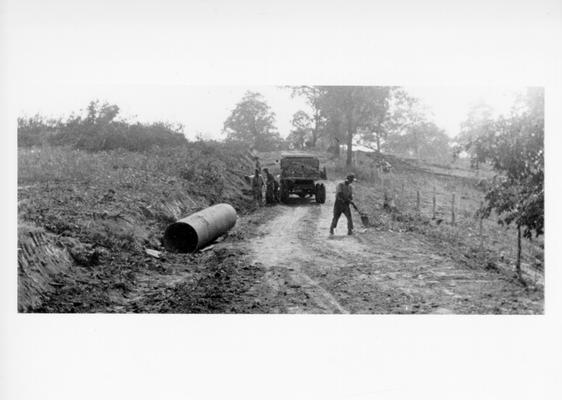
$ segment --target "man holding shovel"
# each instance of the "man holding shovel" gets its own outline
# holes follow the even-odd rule
[[[344,182],[338,184],[336,188],[336,197],[334,205],[334,210],[333,219],[330,228],[330,234],[333,235],[339,219],[342,213],[347,217],[348,236],[353,234],[353,223],[350,209],[350,205],[353,199],[351,183],[355,181],[355,175],[349,174]]]

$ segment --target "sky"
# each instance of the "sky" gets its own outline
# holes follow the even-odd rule
[[[260,93],[276,115],[276,125],[282,137],[286,137],[290,133],[292,115],[299,110],[310,110],[302,98],[292,98],[288,89],[276,86],[195,86],[173,85],[79,85],[61,84],[28,86],[22,85],[18,94],[18,114],[30,116],[37,113],[50,117],[68,116],[71,112],[79,112],[85,108],[89,101],[96,99],[119,105],[121,116],[130,120],[143,122],[166,121],[183,123],[187,138],[194,138],[198,135],[208,139],[220,139],[225,137],[222,131],[224,122],[246,91],[255,91]],[[459,132],[459,125],[466,117],[469,108],[474,102],[483,101],[493,107],[497,114],[509,112],[518,88],[493,87],[431,86],[410,86],[405,89],[425,104],[433,120],[452,138]]]
[[[421,86],[410,86],[405,89],[412,95],[420,99],[427,107],[429,113],[432,114],[432,119],[451,137],[456,136],[459,132],[461,122],[465,120],[468,113],[472,105],[482,102],[492,107],[494,116],[505,115],[509,112],[513,104],[518,93],[524,91],[525,87],[490,86],[486,87],[480,86],[439,86],[435,87]]]
[[[547,77],[556,73],[556,65],[547,61],[552,47],[544,32],[558,27],[561,9],[560,3],[545,1],[545,7],[534,7],[521,2],[498,1],[457,4],[436,0],[420,3],[403,1],[382,3],[358,1],[355,8],[340,0],[329,2],[305,2],[291,1],[270,3],[247,0],[239,2],[208,1],[136,1],[4,0],[0,5],[0,47],[4,76],[8,76],[5,93],[13,93],[17,115],[40,113],[57,116],[79,111],[92,99],[106,100],[121,107],[122,115],[144,121],[166,120],[184,123],[188,137],[220,138],[224,120],[247,89],[260,91],[277,115],[277,125],[282,137],[289,133],[291,114],[305,106],[301,99],[291,99],[287,91],[276,89],[276,85],[327,84],[405,86],[425,103],[434,114],[435,122],[451,136],[455,135],[471,103],[482,99],[500,112],[509,108],[510,95],[501,93],[507,88],[544,85]]]

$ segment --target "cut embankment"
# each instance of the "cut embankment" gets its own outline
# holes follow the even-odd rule
[[[73,264],[71,254],[55,235],[47,233],[42,229],[26,224],[21,224],[18,228],[18,311],[24,312],[40,306],[45,297],[55,290],[51,284],[53,277],[68,270]]]
[[[19,263],[18,308],[20,312],[44,311],[79,312],[105,311],[130,295],[137,285],[138,275],[159,274],[167,268],[166,259],[154,259],[147,255],[147,249],[165,252],[162,237],[167,226],[193,213],[217,203],[226,202],[233,205],[240,215],[251,211],[254,206],[244,174],[252,171],[254,161],[247,152],[211,145],[193,144],[193,148],[156,151],[150,154],[127,152],[88,153],[62,148],[46,148],[19,151],[18,200],[19,227],[18,232]],[[41,307],[48,299],[48,308]]]

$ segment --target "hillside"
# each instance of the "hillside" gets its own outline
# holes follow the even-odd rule
[[[426,162],[386,156],[382,157],[393,167],[387,173],[375,167],[381,163],[376,154],[359,154],[356,161],[360,166],[358,175],[365,179],[357,185],[358,203],[365,204],[365,211],[372,215],[374,221],[389,229],[404,229],[417,231],[434,241],[442,244],[461,258],[470,259],[489,268],[498,268],[509,275],[513,272],[517,249],[517,230],[512,226],[502,226],[497,223],[495,214],[480,221],[479,210],[484,200],[486,190],[493,178],[493,172],[488,168],[478,171],[471,170],[463,160],[447,165],[438,165]],[[529,282],[540,286],[544,286],[544,237],[531,240],[523,239],[522,266],[523,272]],[[392,208],[391,212],[382,212],[385,195]]]
[[[90,153],[60,148],[20,150],[18,183],[19,309],[25,312],[92,312],[257,313],[285,312],[425,313],[541,313],[543,309],[543,241],[525,241],[523,257],[526,287],[513,277],[515,230],[498,226],[493,219],[482,221],[482,236],[476,212],[482,198],[486,172],[475,173],[463,165],[442,166],[370,153],[357,153],[352,169],[359,178],[354,190],[357,205],[367,214],[372,225],[364,229],[355,213],[356,236],[327,238],[334,186],[349,171],[340,160],[323,153],[316,153],[328,170],[328,201],[325,205],[294,198],[289,204],[255,209],[245,176],[254,170],[254,159],[243,149],[226,148],[216,144],[195,143],[180,150],[159,150],[150,153],[114,152]],[[218,201],[233,204],[241,218],[226,239],[195,254],[176,254],[165,251],[160,241],[167,224]],[[278,153],[263,153],[260,164],[276,173]],[[452,197],[455,193],[455,218],[452,222]],[[435,193],[435,215],[433,219],[433,194]]]
[[[162,261],[148,255],[145,249],[162,250],[161,238],[166,225],[214,203],[227,202],[233,205],[242,216],[254,208],[244,176],[253,170],[253,160],[245,150],[213,144],[193,143],[188,146],[175,149],[162,149],[147,153],[120,151],[92,153],[62,148],[19,149],[18,158],[18,245],[19,311],[108,311],[123,302],[144,278],[156,281],[158,276],[169,273],[161,265]],[[44,301],[52,296],[59,298],[51,303]],[[180,258],[183,262],[192,263],[188,258]]]

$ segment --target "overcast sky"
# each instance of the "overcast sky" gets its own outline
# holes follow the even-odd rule
[[[291,98],[289,90],[274,86],[215,86],[149,85],[51,85],[30,86],[22,85],[18,93],[18,112],[22,115],[32,115],[36,113],[53,117],[64,116],[84,109],[90,100],[99,99],[120,106],[122,116],[129,119],[147,122],[163,120],[183,123],[187,137],[193,138],[199,134],[206,138],[221,139],[222,135],[223,122],[247,90],[257,91],[262,94],[276,115],[277,125],[282,137],[286,137],[291,128],[290,122],[294,112],[300,109],[309,110],[302,98]],[[515,91],[507,88],[485,87],[429,87],[415,86],[406,88],[413,95],[420,98],[427,106],[437,124],[451,136],[457,135],[460,122],[464,119],[471,104],[478,101],[483,101],[491,105],[498,114],[507,112],[512,104]]]
[[[543,30],[557,25],[560,5],[552,1],[554,13],[520,3],[498,1],[491,6],[433,1],[433,11],[429,5],[400,1],[378,5],[373,2],[359,2],[361,13],[338,0],[331,2],[277,2],[269,4],[255,1],[231,2],[130,1],[4,0],[1,15],[3,67],[9,77],[6,93],[14,93],[18,115],[40,113],[58,117],[82,109],[94,98],[120,105],[124,116],[146,121],[164,120],[182,122],[190,138],[199,133],[206,137],[219,138],[225,118],[248,89],[260,91],[277,115],[277,125],[282,136],[288,135],[292,113],[304,107],[302,100],[292,100],[287,92],[274,85],[324,84],[403,85],[423,101],[434,114],[436,123],[454,136],[471,103],[483,99],[502,113],[508,108],[512,97],[501,88],[544,84],[544,77],[552,74],[555,65],[544,61],[550,46],[543,38]],[[324,17],[309,23],[320,9]],[[509,18],[503,18],[507,6],[512,13]],[[448,18],[438,18],[435,8]],[[410,12],[403,14],[405,4]]]

